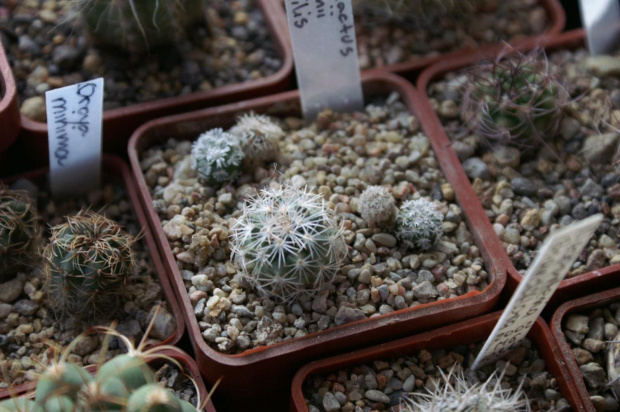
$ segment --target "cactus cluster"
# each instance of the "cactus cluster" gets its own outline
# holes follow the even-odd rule
[[[231,133],[239,138],[245,157],[246,168],[251,168],[265,162],[274,160],[278,152],[278,140],[284,136],[284,131],[267,116],[263,115],[258,115],[251,113],[239,117],[234,127],[230,129]]]
[[[563,113],[563,109],[570,100],[570,96],[555,75],[554,69],[539,53],[519,54],[504,58],[500,57],[494,61],[476,66],[469,71],[469,78],[464,86],[461,116],[471,129],[490,141],[522,147],[540,146],[541,141],[553,138],[559,126]]]
[[[328,210],[321,196],[310,193],[307,189],[288,186],[277,188],[266,188],[243,208],[243,213],[232,227],[231,240],[235,263],[240,267],[243,275],[262,296],[274,297],[288,304],[302,296],[314,296],[332,282],[347,254],[347,249],[343,237],[343,229]]]
[[[28,264],[33,258],[36,247],[36,243],[38,236],[38,228],[36,208],[25,191],[12,190],[0,187],[0,282],[5,280]]]
[[[230,133],[224,131],[220,128],[216,128],[208,131],[200,135],[198,139],[194,143],[192,149],[192,157],[193,167],[199,176],[211,185],[220,185],[235,178],[241,171],[244,154],[238,138]]]
[[[427,389],[428,393],[406,395],[401,399],[400,410],[404,412],[488,412],[530,411],[528,400],[520,385],[514,392],[502,386],[503,374],[499,376],[494,372],[484,383],[472,383],[464,376],[463,372],[455,373],[453,368],[447,375],[440,369],[441,380],[435,383],[434,391]]]
[[[396,216],[398,210],[395,205],[395,201],[392,195],[388,189],[382,186],[370,186],[359,196],[358,206],[358,210],[364,220],[371,228],[376,227],[389,229],[393,226]]]
[[[156,48],[172,44],[178,41],[184,36],[189,24],[198,16],[202,14],[202,0],[151,0],[147,1],[137,0],[74,0],[70,2],[71,13],[90,34],[97,45],[124,50],[133,54],[140,54]]]
[[[444,217],[442,213],[433,202],[425,198],[420,198],[413,200],[408,200],[402,204],[396,219],[396,236],[406,247],[423,251],[429,249],[437,243],[443,234],[442,225]]]
[[[134,258],[132,247],[135,241],[135,237],[127,233],[114,221],[88,210],[83,210],[76,215],[67,217],[67,222],[51,228],[51,237],[44,251],[46,284],[51,305],[61,313],[80,320],[102,319],[113,315],[118,308],[123,285],[134,268]]]

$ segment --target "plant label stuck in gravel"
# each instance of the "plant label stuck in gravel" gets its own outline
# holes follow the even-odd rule
[[[472,369],[487,363],[495,361],[505,355],[526,336],[558,286],[593,234],[600,224],[603,218],[602,214],[597,214],[550,234],[539,251],[537,257],[512,297],[497,324],[473,364]]]
[[[296,71],[304,117],[307,120],[313,120],[324,108],[330,108],[336,111],[349,112],[360,111],[363,107],[363,97],[351,0],[327,0],[323,1],[305,0],[286,0],[286,8],[293,49]]]
[[[64,87],[46,92],[46,105],[48,126],[48,136],[51,189],[54,196],[62,196],[84,194],[98,188],[100,184],[100,179],[102,140],[103,96],[104,84],[103,77],[93,80]]]
[[[620,3],[616,0],[579,0],[582,25],[586,28],[588,49],[592,55],[606,54],[612,51],[614,47],[618,42],[618,36],[620,33]]]

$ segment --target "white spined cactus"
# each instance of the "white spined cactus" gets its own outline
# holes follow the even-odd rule
[[[396,233],[397,237],[406,247],[423,251],[431,248],[437,243],[443,234],[442,225],[444,216],[438,209],[436,204],[426,198],[412,199],[402,204],[397,216],[396,221],[397,230]]]
[[[246,204],[241,215],[232,228],[231,239],[234,261],[241,269],[244,276],[261,295],[278,299],[286,303],[291,303],[303,295],[313,297],[331,284],[347,254],[347,249],[343,237],[343,227],[337,223],[335,217],[326,207],[322,197],[312,193],[305,188],[299,188],[288,186],[266,189]]]
[[[370,186],[359,196],[358,206],[358,210],[364,220],[370,227],[389,228],[393,226],[396,216],[398,210],[395,205],[395,201],[392,195],[388,189],[382,186]]]
[[[239,175],[244,155],[238,139],[233,135],[224,131],[220,128],[216,128],[208,131],[200,135],[192,147],[192,165],[198,175],[208,183],[214,185],[219,185],[231,180]]]
[[[251,113],[239,117],[236,124],[230,129],[230,133],[238,137],[245,156],[245,163],[249,168],[260,165],[265,162],[275,160],[278,153],[278,142],[284,135],[283,130],[268,116]]]
[[[415,393],[406,395],[401,399],[400,412],[523,412],[531,410],[527,398],[520,385],[514,392],[509,388],[502,388],[503,373],[498,376],[495,371],[484,383],[471,383],[464,375],[462,371],[456,373],[454,367],[447,375],[441,370],[441,380],[435,383],[433,391],[427,389],[428,393]]]

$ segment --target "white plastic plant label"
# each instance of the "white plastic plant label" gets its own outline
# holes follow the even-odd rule
[[[351,0],[286,0],[286,7],[293,48],[297,78],[299,87],[304,118],[312,121],[325,107],[340,112],[361,110],[363,106],[363,99]]]
[[[548,236],[528,272],[524,277],[502,314],[499,320],[472,366],[472,370],[484,364],[495,361],[505,355],[526,336],[529,331],[564,277],[601,222],[603,216],[598,214],[558,230]]]
[[[605,54],[611,52],[618,42],[620,31],[620,2],[617,0],[580,0],[579,3],[581,14],[581,18],[583,26],[586,30],[587,38],[587,43],[590,53],[593,55]]]
[[[84,194],[99,187],[101,162],[102,137],[103,95],[104,82],[102,78],[93,80],[53,90],[46,92],[46,109],[47,113],[51,190],[55,197]]]

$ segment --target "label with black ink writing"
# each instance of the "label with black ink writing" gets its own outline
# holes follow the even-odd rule
[[[597,55],[610,53],[618,43],[620,32],[620,3],[616,0],[580,0],[579,3],[583,27],[586,29],[588,49],[592,55]]]
[[[99,187],[101,162],[102,140],[103,93],[104,82],[103,78],[93,80],[53,90],[46,92],[46,106],[48,127],[49,155],[51,182],[51,189],[54,196],[63,196],[84,194]]]
[[[493,362],[504,356],[518,344],[527,334],[574,262],[588,242],[603,218],[602,214],[597,214],[551,233],[547,238],[538,253],[536,258],[504,310],[499,320],[475,361],[472,369],[487,363]]]
[[[301,98],[303,112],[305,120],[313,120],[325,107],[340,112],[354,111],[363,109],[363,99],[351,0],[285,0],[286,8],[293,49],[297,77]]]

